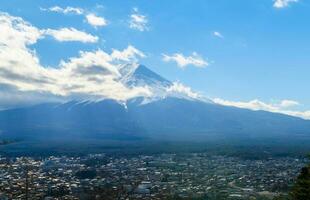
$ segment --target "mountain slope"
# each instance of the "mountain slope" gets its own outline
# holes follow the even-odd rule
[[[59,138],[63,139],[73,137],[107,138],[114,139],[160,138],[189,139],[193,140],[214,137],[247,137],[260,138],[269,137],[273,138],[282,137],[310,137],[310,122],[305,120],[284,115],[260,111],[252,111],[244,109],[223,106],[196,101],[190,101],[185,99],[171,98],[164,99],[141,105],[138,100],[129,102],[126,107],[113,100],[106,100],[94,103],[86,103],[71,102],[64,104],[47,104],[27,108],[10,110],[0,112],[0,128],[2,135],[7,137],[30,138]]]
[[[172,86],[171,82],[163,78],[142,65],[125,66],[120,70],[123,78],[121,81],[129,86],[145,86],[149,87],[159,95],[156,98],[151,100],[141,97],[129,100],[121,103],[113,100],[103,100],[95,102],[85,101],[73,101],[62,104],[43,104],[30,107],[8,110],[0,112],[0,136],[4,137],[34,139],[64,139],[81,138],[114,139],[122,140],[141,139],[145,138],[179,140],[196,140],[228,137],[245,138],[310,138],[310,121],[290,116],[262,111],[254,111],[232,107],[224,106],[194,98],[188,98],[186,94],[177,96],[171,95],[166,92],[166,88]]]
[[[132,111],[135,118],[139,120],[141,126],[148,130],[150,130],[152,135],[158,133],[169,135],[177,136],[181,134],[186,137],[193,137],[193,134],[201,135],[216,134],[230,136],[234,135],[251,137],[288,136],[292,135],[297,136],[310,136],[310,121],[280,114],[261,111],[254,111],[250,110],[224,106],[197,101],[189,101],[185,99],[171,98],[167,98],[162,100],[134,108]]]

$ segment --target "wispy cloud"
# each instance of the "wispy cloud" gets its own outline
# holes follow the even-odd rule
[[[275,103],[268,103],[258,100],[257,99],[246,102],[238,101],[231,101],[225,100],[218,98],[213,99],[214,102],[222,105],[231,106],[248,109],[253,110],[260,110],[278,113],[289,115],[306,119],[310,119],[310,111],[300,111],[292,110],[293,107],[298,105],[300,104],[296,101],[290,100],[283,100],[278,103],[274,104]]]
[[[140,31],[145,31],[149,30],[148,25],[148,20],[147,16],[140,14],[138,9],[134,7],[133,12],[130,16],[129,25],[130,28],[133,29]]]
[[[213,36],[223,39],[221,38],[225,38],[224,37],[220,32],[216,31],[215,31],[213,32]]]
[[[180,68],[184,68],[190,65],[197,67],[205,67],[209,65],[209,63],[198,54],[195,52],[194,52],[189,56],[185,56],[181,53],[176,53],[171,55],[163,54],[163,61],[168,62],[173,61],[177,63],[177,64]]]
[[[56,30],[52,29],[48,29],[43,31],[44,34],[49,35],[53,37],[57,40],[62,42],[65,41],[77,41],[85,43],[95,43],[97,42],[99,38],[90,34],[86,33],[82,31],[77,30],[74,28],[63,28]]]
[[[181,83],[177,82],[173,82],[173,84],[169,87],[166,89],[167,95],[179,97],[178,96],[184,97],[189,97],[195,99],[199,98],[200,97],[199,93],[193,91],[190,87],[186,86]]]
[[[86,17],[87,22],[94,27],[106,26],[108,23],[106,19],[102,17],[96,16],[95,14],[91,13],[92,14],[87,14]]]
[[[74,7],[68,7],[64,8],[57,6],[52,6],[54,7],[46,8],[39,8],[43,11],[58,12],[56,13],[71,14],[81,15],[85,12],[84,11],[82,8]]]
[[[273,6],[276,8],[283,8],[287,7],[292,3],[296,3],[300,0],[274,0],[274,2]]]
[[[52,6],[54,7],[46,8],[39,8],[43,11],[57,12],[58,13],[67,14],[84,15],[87,23],[94,27],[98,27],[105,26],[109,23],[108,22],[104,17],[98,16],[95,14],[87,11],[81,8],[77,7],[67,7],[63,8],[58,6]]]
[[[278,107],[285,108],[296,106],[300,105],[300,103],[296,101],[292,100],[283,100],[279,103],[281,104],[278,104]]]

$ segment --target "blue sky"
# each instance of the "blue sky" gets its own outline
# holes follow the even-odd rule
[[[307,91],[310,84],[310,61],[309,57],[310,47],[310,27],[308,23],[310,16],[310,2],[303,0],[215,0],[184,0],[172,1],[114,0],[100,1],[92,0],[86,1],[79,0],[71,1],[57,0],[53,1],[39,0],[28,1],[20,0],[1,1],[0,10],[12,16],[20,17],[38,29],[45,30],[49,29],[56,30],[63,28],[73,28],[97,38],[96,42],[57,42],[52,34],[47,32],[50,36],[29,45],[29,49],[34,50],[42,66],[58,67],[61,60],[68,61],[69,58],[79,56],[79,51],[87,51],[91,52],[100,49],[106,52],[112,52],[112,49],[125,49],[130,45],[142,52],[145,56],[140,58],[139,62],[172,81],[178,81],[212,99],[219,98],[223,104],[244,103],[248,103],[255,100],[280,109],[283,100],[295,101],[289,110],[304,111],[310,110],[310,95]],[[97,26],[88,22],[86,16],[90,14],[102,18],[106,24]],[[193,63],[189,62],[182,65],[176,62],[175,55],[183,56],[186,61],[192,58]],[[82,9],[83,13],[79,14],[75,12],[63,13],[67,7]],[[132,24],[132,15],[136,15],[136,24]],[[63,10],[57,12],[52,10],[57,6]]]

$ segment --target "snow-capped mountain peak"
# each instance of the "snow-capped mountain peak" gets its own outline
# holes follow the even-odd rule
[[[192,90],[191,88],[184,85],[179,82],[172,82],[164,78],[156,73],[145,66],[140,64],[128,64],[120,67],[121,81],[124,84],[128,87],[132,88],[133,87],[147,87],[151,91],[152,95],[147,97],[143,97],[142,105],[144,104],[163,99],[169,97],[174,97],[183,99],[194,100],[207,101],[202,96]],[[212,101],[207,100],[208,102]]]

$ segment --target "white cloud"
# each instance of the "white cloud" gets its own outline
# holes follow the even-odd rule
[[[113,50],[111,56],[114,59],[125,61],[135,60],[136,56],[143,57],[145,57],[144,53],[130,45],[129,44],[128,48],[122,51],[121,51],[114,49]]]
[[[45,35],[49,35],[60,41],[78,41],[86,43],[86,42],[93,43],[97,42],[99,38],[90,34],[77,30],[73,28],[62,28],[58,30],[51,29],[41,30],[24,21],[22,18],[17,17],[13,17],[5,13],[0,13],[0,21],[3,33],[1,34],[0,41],[3,44],[8,44],[14,46],[19,46],[20,48],[16,50],[24,49],[24,53],[27,52],[33,57],[35,53],[26,48],[26,46],[36,43],[38,39],[42,39]]]
[[[49,35],[53,37],[57,40],[62,42],[65,41],[79,41],[85,43],[95,43],[97,42],[99,38],[90,34],[86,33],[82,31],[77,30],[74,28],[62,28],[58,30],[50,29],[43,30],[44,34]]]
[[[68,62],[62,61],[60,65],[59,76],[63,77],[59,83],[65,95],[76,94],[86,95],[96,97],[109,98],[119,100],[124,100],[138,96],[147,96],[152,95],[148,88],[144,87],[128,88],[118,80],[122,77],[120,76],[119,69],[121,64],[115,61],[121,61],[117,58],[115,58],[111,55],[101,50],[98,50],[94,52],[81,52],[79,57],[71,58]],[[136,55],[129,55],[126,59],[123,55],[122,59],[130,61],[130,59],[134,59]],[[129,47],[123,51],[119,52],[125,54],[124,52],[128,51],[128,48],[132,48],[134,47]]]
[[[279,106],[284,108],[296,106],[300,105],[299,102],[292,100],[282,100],[279,105]]]
[[[283,8],[287,7],[292,3],[296,3],[299,1],[297,0],[274,0],[274,2],[273,6],[276,8]]]
[[[121,66],[139,59],[137,58],[145,55],[142,52],[132,46],[130,46],[122,51],[115,50],[110,54],[100,49],[92,52],[80,52],[80,55],[61,62],[57,67],[53,68],[42,66],[35,52],[29,48],[29,45],[35,44],[41,38],[44,31],[37,28],[26,22],[22,18],[14,17],[4,13],[0,13],[0,30],[4,31],[0,34],[0,82],[1,88],[0,93],[4,93],[3,86],[7,88],[6,94],[15,94],[19,96],[25,95],[25,97],[31,95],[31,97],[36,96],[40,99],[47,96],[51,96],[55,99],[69,99],[73,97],[94,98],[109,98],[122,101],[139,96],[148,96],[152,94],[148,87],[128,87],[121,82],[119,70]]]
[[[46,8],[39,8],[43,11],[47,11],[60,13],[65,14],[69,14],[84,15],[87,22],[89,24],[94,27],[106,26],[108,24],[107,20],[103,17],[101,17],[97,16],[93,13],[88,12],[81,8],[75,7],[68,7],[64,8],[57,6],[52,6],[54,7]]]
[[[47,73],[47,69],[38,67],[40,66],[38,58],[35,52],[31,50],[26,46],[34,44],[41,38],[42,38],[42,34],[40,30],[18,17],[13,17],[5,13],[0,13],[0,28],[1,32],[0,39],[0,83],[3,85],[12,85],[20,90],[25,90],[29,89],[34,88],[32,83],[41,83],[41,86],[44,87],[48,78]]]
[[[148,20],[147,16],[140,14],[137,8],[134,8],[133,11],[134,12],[130,15],[129,26],[132,30],[133,29],[140,31],[145,31],[149,30],[148,25]]]
[[[230,106],[242,108],[253,110],[257,110],[255,111],[261,110],[278,113],[289,115],[306,119],[310,119],[310,111],[301,111],[287,110],[288,107],[299,105],[299,103],[295,101],[291,100],[283,100],[280,102],[276,104],[266,103],[262,101],[256,99],[251,101],[246,102],[238,101],[231,101],[225,100],[218,98],[212,99],[215,103],[227,106]]]
[[[220,32],[216,31],[214,31],[213,34],[214,36],[220,38],[224,38],[222,34]]]
[[[291,115],[292,116],[299,117],[305,119],[310,120],[310,111],[283,111],[283,114]]]
[[[40,30],[28,23],[22,20],[22,18],[18,17],[14,17],[9,15],[5,13],[0,12],[0,18],[1,32],[0,43],[2,44],[6,44],[11,45],[16,47],[25,48],[25,45],[30,45],[36,43],[37,40],[41,37],[41,33]]]
[[[82,8],[74,7],[68,7],[64,8],[57,6],[52,6],[54,7],[46,8],[39,8],[43,11],[58,12],[56,13],[71,14],[81,15],[85,12],[84,11]]]
[[[176,53],[172,55],[169,55],[163,54],[163,61],[168,62],[172,61],[176,62],[179,67],[184,68],[189,65],[192,65],[198,67],[205,67],[209,65],[210,64],[199,55],[195,52],[193,52],[192,55],[186,57],[181,53]]]
[[[171,86],[166,89],[167,94],[169,95],[176,96],[180,96],[184,97],[185,94],[185,97],[189,97],[195,99],[199,98],[200,96],[199,94],[193,91],[192,90],[191,88],[184,85],[178,82],[174,82]]]
[[[222,105],[231,106],[242,108],[245,108],[253,110],[269,110],[267,111],[275,110],[275,108],[274,106],[263,102],[256,99],[254,100],[248,101],[250,102],[232,101],[225,100],[218,98],[216,98],[212,100],[214,101],[214,102]]]
[[[106,19],[102,17],[96,16],[95,14],[91,13],[89,14],[87,14],[86,17],[87,22],[91,25],[95,27],[104,26],[106,26],[108,23]]]

